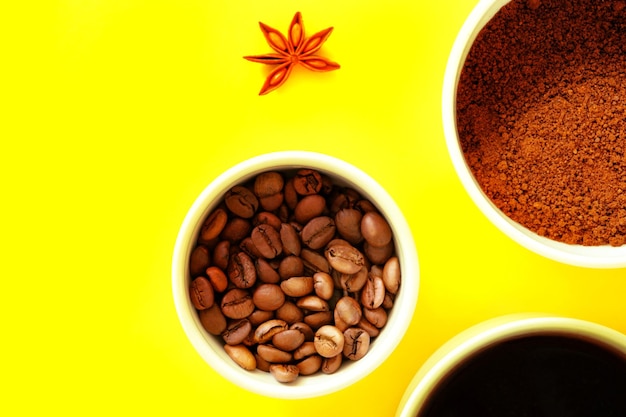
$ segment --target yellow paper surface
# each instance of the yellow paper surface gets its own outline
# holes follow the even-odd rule
[[[591,320],[626,332],[625,270],[591,270],[563,265],[540,257],[512,242],[483,217],[460,185],[446,151],[441,120],[441,89],[446,61],[454,38],[477,0],[293,1],[131,0],[4,1],[0,7],[0,93],[1,257],[0,312],[2,319],[2,415],[233,415],[318,417],[324,415],[392,416],[411,377],[434,350],[459,331],[486,319],[507,313],[542,312]],[[317,151],[337,156],[363,169],[388,190],[404,212],[415,237],[421,269],[421,284],[417,308],[405,338],[388,360],[364,380],[346,390],[321,398],[289,402],[266,398],[240,390],[205,364],[185,337],[174,310],[170,274],[173,245],[185,213],[202,189],[226,168],[260,153],[294,149]],[[334,31],[319,53],[341,64],[339,71],[317,74],[298,67],[284,86],[264,97],[257,96],[269,68],[243,60],[243,55],[271,53],[258,26],[259,20],[285,32],[295,12],[301,10],[308,35],[333,25]]]

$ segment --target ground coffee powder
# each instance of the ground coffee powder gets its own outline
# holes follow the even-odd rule
[[[622,246],[626,241],[626,1],[584,0],[513,0],[501,9],[477,36],[464,65],[457,92],[457,121],[461,145],[467,161],[483,191],[509,217],[542,236],[569,244]]]

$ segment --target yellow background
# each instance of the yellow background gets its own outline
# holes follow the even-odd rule
[[[547,261],[510,241],[481,215],[460,185],[445,149],[440,112],[443,72],[453,40],[477,0],[317,0],[227,1],[205,0],[52,0],[3,2],[0,6],[0,167],[2,198],[0,205],[2,354],[0,415],[208,415],[307,416],[333,415],[392,416],[403,392],[415,372],[432,352],[456,333],[480,321],[506,313],[537,311],[591,320],[626,332],[625,270],[588,270]],[[328,153],[360,167],[385,186],[404,211],[415,238],[421,266],[420,295],[412,323],[397,351],[367,378],[347,390],[322,398],[297,401],[270,400],[241,390],[217,374],[201,360],[183,334],[172,303],[170,269],[174,241],[187,209],[206,185],[223,170],[258,153],[297,148]],[[284,32],[297,10],[302,12],[308,35],[332,25],[335,29],[320,53],[341,64],[336,72],[313,73],[298,67],[284,86],[264,97],[257,96],[269,68],[243,60],[243,55],[271,52],[258,27],[259,20]]]

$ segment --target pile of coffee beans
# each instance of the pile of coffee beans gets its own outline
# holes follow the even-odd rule
[[[338,370],[344,361],[355,361],[367,354],[370,345],[384,327],[400,286],[401,272],[390,226],[372,202],[362,197],[356,190],[335,184],[331,177],[313,169],[304,168],[287,171],[268,171],[257,175],[247,183],[236,185],[226,192],[222,201],[205,219],[189,261],[191,278],[190,297],[207,332],[223,339],[225,352],[243,369],[268,371],[280,382],[293,382],[300,376],[321,372],[331,374]]]

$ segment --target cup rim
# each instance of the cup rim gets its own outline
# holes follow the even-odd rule
[[[588,320],[537,313],[522,313],[501,316],[486,320],[470,327],[462,331],[447,341],[430,356],[414,376],[404,393],[396,413],[396,417],[414,417],[420,408],[424,405],[429,394],[433,392],[442,380],[453,371],[458,364],[477,353],[495,344],[521,337],[549,334],[568,336],[593,341],[623,355],[626,361],[626,335],[611,328]]]
[[[457,175],[470,198],[488,220],[514,241],[533,252],[553,260],[570,265],[591,268],[626,268],[626,245],[615,247],[609,245],[595,246],[588,246],[568,244],[543,237],[509,218],[485,195],[467,164],[459,142],[456,123],[456,91],[461,69],[477,35],[484,26],[509,0],[480,0],[464,22],[454,42],[445,68],[442,95],[442,114],[444,135],[449,155]]]
[[[388,358],[403,338],[410,324],[417,301],[419,282],[419,260],[411,230],[401,210],[387,191],[369,175],[350,163],[329,155],[307,151],[278,151],[259,155],[243,161],[226,170],[207,185],[196,199],[185,216],[176,239],[172,260],[172,289],[176,311],[184,331],[194,348],[208,365],[225,378],[236,385],[251,392],[269,397],[287,399],[300,399],[321,396],[340,390],[360,380],[372,372]],[[381,332],[384,336],[384,343],[373,343],[368,354],[357,362],[345,363],[340,371],[331,375],[322,374],[300,378],[293,384],[280,384],[269,374],[256,370],[251,372],[241,369],[227,356],[220,342],[202,328],[188,297],[188,257],[202,222],[226,191],[231,187],[269,169],[286,170],[284,169],[312,168],[339,178],[347,185],[353,187],[377,206],[388,220],[392,230],[402,273],[401,289],[390,313],[387,324]]]

